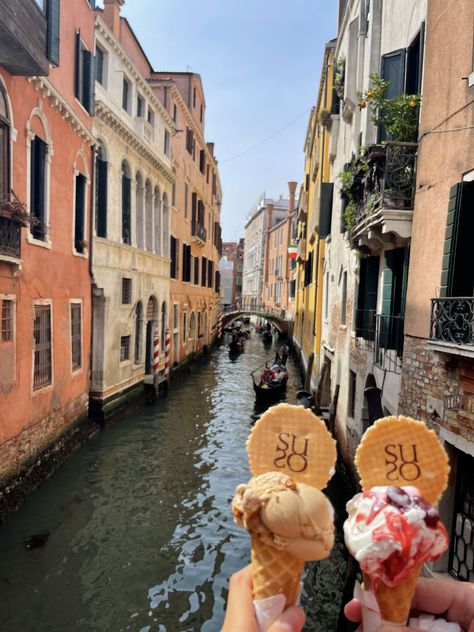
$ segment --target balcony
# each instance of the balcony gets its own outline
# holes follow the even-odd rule
[[[297,259],[296,257],[297,262],[301,263],[305,262],[306,258],[306,239],[300,239],[297,246]]]
[[[191,240],[203,246],[205,245],[207,238],[207,232],[203,225],[196,221],[195,220],[192,224]]]
[[[431,298],[431,311],[429,345],[437,351],[456,354],[474,358],[474,297],[449,297],[447,298]]]
[[[401,373],[401,359],[403,354],[404,332],[404,317],[391,315],[379,314],[375,314],[375,321],[374,363],[378,365],[384,370],[397,373]]]
[[[383,145],[369,147],[364,156],[357,160],[357,167],[354,172],[351,193],[355,201],[355,216],[350,227],[350,236],[354,248],[376,253],[387,243],[394,243],[398,246],[403,246],[411,236],[411,231],[415,192],[417,147],[417,143],[401,143],[392,141]]]
[[[146,120],[142,117],[140,117],[135,120],[135,131],[138,137],[149,145],[153,145],[154,139],[154,129],[152,125]]]
[[[0,261],[4,261],[12,264],[19,267],[21,263],[21,226],[19,223],[8,217],[0,216]]]
[[[297,218],[299,222],[307,222],[307,206],[308,196],[306,190],[301,190],[298,205],[298,218]]]
[[[0,21],[0,65],[13,75],[28,76],[47,76],[49,72],[49,64],[46,54],[46,42],[47,24],[45,16],[34,0],[0,0],[0,13],[2,17]]]

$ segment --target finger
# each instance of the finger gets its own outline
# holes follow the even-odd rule
[[[300,632],[304,626],[305,620],[305,615],[303,609],[297,606],[292,606],[283,612],[277,620],[272,624],[268,630],[268,632]]]
[[[347,619],[353,622],[362,622],[362,605],[360,601],[356,599],[353,599],[345,605],[344,609],[344,613]]]
[[[447,620],[459,623],[463,629],[469,632],[474,632],[474,584],[462,583],[454,580],[446,579],[435,580],[422,578],[418,582],[412,607],[417,610],[434,614],[446,613],[444,615]]]
[[[385,626],[381,628],[380,628],[379,632],[417,632],[416,630],[412,628],[395,626],[396,627],[390,626]]]
[[[240,632],[244,630],[247,632],[258,632],[258,629],[254,614],[252,588],[252,583],[251,568],[250,565],[233,574],[230,579],[229,588],[229,593],[224,624],[221,632]]]

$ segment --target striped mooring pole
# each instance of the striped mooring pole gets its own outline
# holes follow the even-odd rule
[[[160,350],[160,340],[158,327],[156,327],[154,331],[153,344],[153,373],[156,374],[158,373],[159,362]]]
[[[222,337],[222,325],[223,315],[221,311],[218,316],[218,339],[220,340]]]
[[[169,328],[166,329],[165,344],[165,369],[164,373],[165,379],[169,379],[170,365],[170,355],[171,337],[171,333]]]

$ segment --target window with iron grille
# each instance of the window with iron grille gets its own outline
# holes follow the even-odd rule
[[[131,298],[132,292],[132,280],[129,278],[124,278],[126,277],[122,278],[122,304],[131,304],[132,300]]]
[[[1,323],[1,338],[2,342],[9,342],[13,341],[14,333],[14,303],[12,300],[4,299],[2,300]]]
[[[179,305],[177,304],[173,304],[173,329],[178,329],[179,325]]]
[[[33,385],[34,391],[50,384],[52,380],[52,359],[51,316],[51,305],[35,305],[34,333],[34,370]]]
[[[130,357],[130,337],[129,335],[127,336],[122,336],[120,339],[120,361],[124,361],[129,359]]]
[[[71,343],[72,365],[73,371],[82,367],[82,346],[81,323],[81,303],[73,303],[71,306]]]

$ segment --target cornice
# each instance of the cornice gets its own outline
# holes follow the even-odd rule
[[[159,113],[170,130],[174,130],[174,123],[170,116],[162,104],[152,91],[148,82],[139,72],[135,66],[123,50],[113,34],[101,18],[97,15],[96,20],[96,29],[103,37],[114,51],[122,63],[128,70],[132,76],[139,85],[143,92],[153,104],[155,108]]]
[[[87,144],[92,146],[95,142],[93,135],[87,128],[66,100],[56,89],[46,77],[32,76],[27,79],[32,83],[35,89],[42,94],[42,96],[48,100],[52,108],[58,111],[62,118],[68,122],[74,130]]]
[[[165,164],[156,153],[151,150],[146,144],[142,142],[140,138],[121,121],[116,114],[101,101],[96,101],[96,117],[102,121],[140,155],[146,159],[170,184],[174,182],[175,178],[170,167]]]

